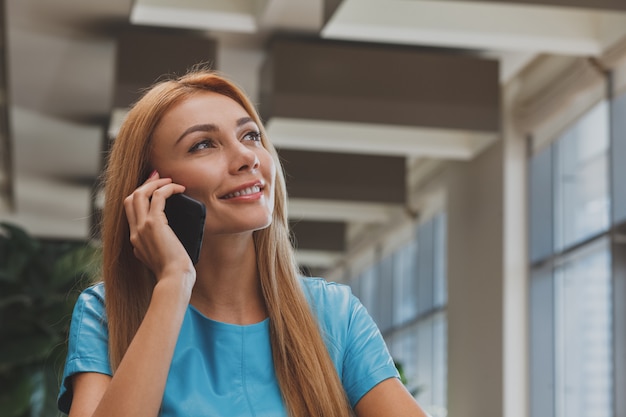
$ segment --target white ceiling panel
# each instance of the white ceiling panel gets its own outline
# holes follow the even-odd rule
[[[344,0],[321,33],[325,38],[433,46],[482,50],[506,50],[527,52],[584,55],[599,55],[609,42],[626,33],[626,13],[555,7],[455,1],[395,0],[380,1],[374,0]]]
[[[130,16],[130,20],[133,24],[208,30],[251,33],[257,32],[256,16],[257,12],[257,0],[183,0],[174,2],[165,0],[136,0],[133,5]]]
[[[385,223],[402,214],[403,210],[402,206],[395,204],[389,204],[326,200],[299,198],[290,198],[288,202],[288,211],[290,219],[299,220],[305,219],[309,220],[347,222],[370,223]]]
[[[18,176],[15,180],[16,211],[12,213],[0,212],[0,221],[7,221],[20,225],[33,235],[40,237],[54,239],[71,239],[84,240],[89,238],[89,230],[91,222],[91,187],[81,185],[66,183],[39,176]]]
[[[281,118],[276,117],[269,120],[267,124],[268,135],[276,146],[287,149],[329,151],[344,153],[355,153],[400,156],[414,156],[450,159],[470,159],[480,152],[497,138],[497,133],[391,125]]]
[[[49,117],[29,110],[18,108],[12,108],[10,120],[15,144],[13,153],[14,169],[17,175],[39,175],[50,178],[78,179],[95,178],[101,169],[101,155],[103,143],[103,129],[96,126],[83,125]]]

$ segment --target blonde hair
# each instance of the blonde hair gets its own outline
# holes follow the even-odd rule
[[[263,145],[273,157],[276,166],[281,168],[276,150],[268,140],[257,112],[242,90],[221,75],[205,69],[195,69],[182,77],[157,83],[133,106],[120,130],[110,153],[104,178],[105,194],[102,228],[103,258],[103,273],[106,291],[106,310],[108,319],[110,360],[113,371],[118,366],[145,315],[155,283],[155,277],[133,254],[129,238],[129,228],[122,200],[147,178],[151,169],[148,158],[151,137],[158,122],[172,106],[201,91],[212,91],[229,97],[241,105],[260,127]],[[352,415],[345,393],[318,326],[300,286],[288,229],[285,180],[282,169],[277,169],[274,213],[271,225],[254,233],[258,269],[263,295],[270,321],[270,337],[275,370],[284,401],[291,417],[313,416],[336,417]]]

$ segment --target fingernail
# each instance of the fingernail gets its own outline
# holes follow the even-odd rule
[[[157,176],[158,174],[157,170],[153,170],[149,177],[151,179]]]

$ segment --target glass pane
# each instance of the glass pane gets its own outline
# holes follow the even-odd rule
[[[370,267],[361,274],[359,280],[359,288],[360,300],[369,313],[372,318],[376,321],[378,312],[376,307],[377,293],[376,295],[377,290],[376,286],[377,282],[376,277],[376,267]]]
[[[433,403],[433,323],[431,318],[418,322],[417,329],[417,341],[416,345],[417,351],[417,372],[414,379],[415,383],[413,387],[417,392],[416,398],[424,408],[428,409]]]
[[[447,328],[447,319],[445,313],[441,312],[433,317],[433,380],[432,385],[433,389],[432,404],[427,411],[429,412],[432,417],[447,417],[447,413]]]
[[[613,356],[615,360],[614,365],[614,379],[615,383],[614,392],[621,393],[626,393],[626,241],[619,239],[614,239],[612,243],[612,264],[613,286],[612,290],[614,303],[613,308],[613,316],[614,320],[613,327],[613,343],[614,349]],[[620,395],[615,397],[614,401],[615,413],[616,416],[626,416],[626,396]]]
[[[434,290],[433,286],[434,270],[434,221],[429,221],[419,226],[417,235],[418,243],[418,294],[418,310],[420,314],[427,312],[433,308],[434,300]]]
[[[626,155],[626,94],[622,94],[613,100],[611,107],[611,117],[612,131],[611,144],[612,150],[611,154],[612,158],[612,180],[613,188],[612,192],[613,204],[613,221],[615,225],[626,220],[626,166],[623,162]]]
[[[613,417],[612,394],[613,390],[612,359],[612,297],[610,255],[608,242],[604,240],[568,258],[566,263],[555,271],[556,331],[556,370],[557,384],[556,407],[558,417]]]
[[[549,266],[531,271],[530,292],[530,383],[531,417],[554,417],[555,408],[554,403],[555,392],[554,387],[555,374],[554,349],[554,284],[552,268]]]
[[[375,319],[382,333],[387,331],[392,325],[392,318],[393,310],[392,306],[393,288],[393,269],[394,265],[392,256],[387,256],[380,262],[379,266],[377,290],[377,315]]]
[[[561,250],[607,229],[609,224],[608,163],[609,133],[608,116],[608,104],[604,101],[593,108],[555,143],[557,155],[555,185],[555,249]]]
[[[553,175],[552,168],[552,147],[548,147],[530,158],[529,175],[529,211],[530,223],[529,252],[531,263],[551,255],[553,250],[552,228],[553,212],[553,201],[554,197],[552,185],[552,179]]]
[[[434,222],[435,231],[434,232],[434,307],[441,307],[447,305],[447,277],[446,264],[447,260],[446,249],[446,232],[447,234],[446,216],[443,212],[435,217]]]
[[[417,246],[415,241],[411,241],[394,253],[393,258],[394,267],[393,269],[394,283],[393,287],[394,293],[394,324],[399,325],[413,318],[417,315],[417,277],[416,268]]]

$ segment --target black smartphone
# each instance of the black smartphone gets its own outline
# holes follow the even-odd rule
[[[202,241],[206,215],[206,208],[204,204],[184,194],[174,194],[166,200],[165,213],[168,223],[184,246],[194,265],[198,262]]]

